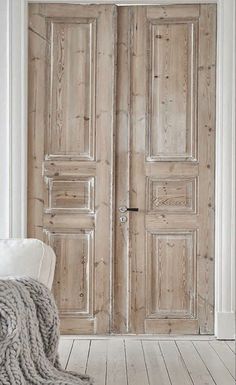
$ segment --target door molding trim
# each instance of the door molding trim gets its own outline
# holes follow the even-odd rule
[[[215,228],[215,335],[219,338],[234,338],[235,332],[235,324],[234,320],[235,310],[235,186],[235,73],[236,54],[235,43],[236,28],[235,23],[235,13],[236,7],[235,0],[208,0],[207,3],[217,3],[218,7],[217,46],[218,51],[217,56],[216,141],[216,205]],[[6,182],[0,186],[0,212],[2,213],[0,221],[0,237],[4,238],[13,237],[25,237],[27,225],[27,59],[27,27],[28,21],[27,14],[28,2],[89,4],[86,0],[75,1],[63,0],[22,0],[7,0],[0,3],[1,49],[0,66],[4,81],[3,93],[0,99],[1,122],[0,153],[0,177]],[[102,3],[122,5],[153,4],[191,4],[206,3],[206,0],[145,0],[141,1],[123,0],[118,1],[106,0],[92,0],[91,3],[97,4]]]

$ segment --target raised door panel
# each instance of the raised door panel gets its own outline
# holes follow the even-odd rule
[[[196,232],[162,232],[147,232],[147,264],[148,280],[147,301],[148,305],[147,309],[148,317],[169,318],[194,318],[196,311]]]
[[[29,236],[43,239],[53,247],[57,258],[53,289],[60,312],[62,332],[69,334],[84,333],[107,333],[109,329],[110,276],[111,272],[110,253],[112,246],[112,229],[110,221],[112,217],[112,190],[113,154],[112,141],[113,137],[115,78],[115,32],[116,6],[93,6],[46,4],[29,5],[29,184],[28,200],[29,204],[28,231]]]
[[[196,126],[196,105],[195,101],[196,95],[196,82],[197,74],[196,70],[197,58],[196,54],[197,24],[195,21],[184,19],[179,20],[151,19],[149,22],[149,42],[150,48],[149,71],[149,125],[147,135],[147,160],[174,160],[179,161],[187,159],[196,160]]]
[[[57,232],[53,233],[46,230],[45,238],[49,244],[54,250],[57,256],[56,265],[56,270],[53,290],[57,299],[57,303],[61,312],[61,316],[78,315],[82,317],[93,316],[93,279],[94,245],[94,237],[93,230],[85,230],[77,233],[63,233]]]
[[[197,207],[197,178],[169,178],[171,177],[165,178],[148,178],[146,183],[147,187],[147,210],[150,212],[157,212],[180,213],[196,213]]]
[[[49,112],[47,154],[47,158],[63,157],[61,158],[70,157],[83,160],[94,159],[95,121],[95,108],[96,60],[96,19],[72,18],[68,20],[63,18],[57,19],[52,18],[48,22],[48,37],[51,46],[50,51],[50,61],[49,82],[50,86],[49,107]]]

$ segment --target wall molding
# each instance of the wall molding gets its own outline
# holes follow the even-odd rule
[[[0,102],[1,115],[0,160],[0,170],[1,180],[4,180],[0,188],[0,209],[1,213],[0,226],[0,237],[22,237],[26,235],[27,216],[26,212],[27,198],[27,31],[26,27],[27,23],[27,6],[26,2],[17,0],[6,0],[0,4],[1,44],[2,45],[0,61],[1,74],[4,83],[2,89],[2,99]]]
[[[236,32],[235,19],[236,5],[235,0],[224,0],[218,1],[217,60],[217,70],[216,129],[216,203],[215,230],[215,254],[216,258],[215,269],[215,332],[218,338],[233,338],[235,335],[235,324],[232,320],[235,316],[235,101],[235,69],[236,43],[235,38]]]
[[[118,1],[110,0],[91,1],[83,0],[77,1],[55,0],[32,0],[28,2],[89,4],[94,3],[125,5],[156,4],[182,4],[217,3],[218,7],[217,48],[217,71],[216,162],[216,219],[215,238],[216,242],[215,305],[215,333],[218,338],[233,338],[235,334],[235,234],[235,96],[235,37],[236,33],[235,20],[236,5],[235,0],[145,0],[141,1],[123,0]],[[1,47],[0,67],[3,80],[3,93],[0,99],[0,126],[0,177],[5,183],[0,185],[0,237],[5,238],[26,236],[27,220],[27,16],[28,0],[6,0],[0,3]]]

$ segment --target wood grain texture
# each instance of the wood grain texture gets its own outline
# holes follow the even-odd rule
[[[156,233],[152,232],[147,234],[147,272],[148,278],[147,307],[148,317],[183,319],[184,318],[194,318],[196,314],[195,304],[194,300],[195,296],[195,288],[192,283],[196,281],[196,273],[195,269],[196,263],[196,235],[194,232],[178,233],[166,233],[162,232]]]
[[[219,341],[211,341],[209,344],[216,352],[225,366],[229,371],[233,377],[235,376],[236,372],[236,362],[235,355],[228,346],[227,346]]]
[[[122,206],[130,206],[129,188],[130,184],[130,154],[129,150],[130,132],[130,80],[130,29],[129,29],[131,13],[129,7],[118,7],[117,34],[117,83],[116,106],[117,110],[116,129],[115,164],[115,174],[116,178],[115,183],[116,187],[115,202],[115,243],[114,266],[113,276],[114,280],[113,285],[113,313],[112,328],[114,332],[123,333],[129,332],[129,317],[130,291],[130,259],[127,254],[129,249],[129,224],[119,223],[121,214],[118,208]]]
[[[216,5],[211,4],[193,5],[115,7],[108,5],[35,4],[29,6],[29,120],[28,235],[51,242],[58,255],[54,288],[60,308],[63,331],[69,333],[175,333],[212,334],[214,307],[214,180],[215,132]],[[125,213],[128,222],[120,223],[120,206],[137,207],[140,211]]]
[[[189,212],[196,213],[196,206],[197,182],[196,178],[177,178],[169,179],[152,178],[148,177],[147,180],[147,207],[148,211],[153,212],[161,212],[168,211],[171,213],[175,212],[182,213]]]
[[[116,6],[92,6],[45,4],[29,5],[29,185],[28,236],[45,240],[53,246],[57,257],[54,290],[61,317],[61,330],[67,333],[108,333],[110,328],[110,279],[111,271],[110,256],[112,248],[112,227],[110,221],[113,204],[112,188],[113,182],[113,140],[115,77]]]
[[[195,341],[194,344],[203,361],[210,372],[216,384],[218,385],[222,384],[227,385],[231,385],[235,384],[235,380],[233,377],[224,365],[217,354],[214,350],[209,344],[204,341]]]
[[[140,341],[130,341],[126,340],[125,344],[126,348],[127,371],[127,376],[129,385],[149,385],[147,370],[146,365],[144,359],[144,355],[142,347],[140,343]]]
[[[183,361],[174,342],[172,341],[163,341],[159,343],[167,368],[170,378],[172,385],[179,385],[180,383],[184,385],[192,385],[192,382],[190,377],[186,369]]]
[[[215,205],[214,187],[215,165],[215,132],[216,128],[215,123],[216,67],[216,5],[201,5],[200,9],[199,30],[199,54],[198,79],[198,100],[199,160],[199,212],[203,219],[199,223],[199,240],[197,253],[198,257],[198,276],[197,280],[198,292],[198,315],[199,319],[200,333],[205,334],[213,334],[214,326],[214,227]]]
[[[196,160],[195,136],[196,126],[196,105],[195,101],[196,89],[196,57],[195,50],[197,34],[196,23],[185,21],[179,23],[178,20],[168,22],[159,20],[149,21],[149,38],[150,50],[149,73],[149,109],[148,113],[149,119],[149,125],[147,133],[147,141],[148,145],[147,154],[147,160],[174,160],[178,161],[188,159]]]
[[[166,368],[162,353],[161,353],[159,345],[157,341],[142,341],[142,343],[144,354],[147,369],[149,381],[149,385],[171,385],[171,384]]]
[[[67,316],[79,313],[84,316],[88,316],[93,317],[93,282],[94,234],[92,230],[88,231],[84,230],[73,234],[69,233],[69,234],[58,232],[55,234],[51,233],[47,233],[47,242],[54,250],[57,257],[55,275],[53,287],[53,291],[62,316]]]
[[[122,69],[123,88],[118,90],[117,101],[129,101],[123,111],[125,119],[118,126],[117,159],[127,162],[124,169],[118,168],[125,184],[117,185],[117,207],[128,202],[130,207],[139,207],[139,213],[129,213],[127,224],[116,224],[119,232],[116,262],[115,288],[124,283],[116,303],[117,324],[115,329],[137,333],[200,333],[213,334],[214,218],[215,97],[215,85],[216,9],[215,5],[177,6],[143,6],[130,8],[128,21],[128,8],[122,11],[127,14],[118,32],[118,41],[121,45],[120,51],[126,64],[120,59],[120,65]],[[129,144],[125,138],[123,124],[127,124],[129,135]],[[122,150],[128,146],[128,162]],[[165,241],[155,241],[165,236]],[[129,191],[129,200],[124,196]]]
[[[94,160],[95,120],[95,92],[96,74],[95,70],[96,60],[96,19],[70,19],[70,21],[54,18],[48,26],[49,32],[48,32],[51,43],[51,68],[49,81],[51,85],[49,107],[50,112],[47,151],[47,158],[64,157],[74,157],[83,160],[89,159]]]
[[[187,368],[194,384],[199,385],[214,385],[214,382],[209,372],[201,359],[198,354],[191,341],[178,341],[176,344]]]
[[[210,345],[213,341],[213,337],[200,336],[172,337],[168,336],[159,338],[158,337],[136,336],[130,336],[122,339],[121,336],[103,337],[94,337],[90,339],[80,336],[73,340],[73,337],[69,340],[64,337],[60,343],[60,352],[63,359],[63,367],[67,362],[67,370],[73,369],[82,373],[93,374],[95,384],[120,385],[144,384],[153,385],[180,385],[184,384],[199,385],[219,385],[228,384],[229,374],[227,370],[231,359],[228,355],[225,356],[224,363],[220,362],[220,366],[217,368],[219,358]],[[200,345],[203,341],[205,347],[203,352],[197,351],[193,344],[197,338]],[[214,341],[219,345],[219,349],[223,349],[226,345],[225,341]],[[213,355],[209,358],[207,352],[207,348],[213,351]],[[226,383],[224,379],[225,372],[226,374]]]

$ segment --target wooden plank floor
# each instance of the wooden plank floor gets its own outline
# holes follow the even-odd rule
[[[235,385],[235,345],[233,341],[217,341],[213,339],[190,339],[182,338],[172,339],[130,338],[117,337],[113,338],[71,338],[61,337],[59,347],[59,354],[62,365],[67,370],[71,370],[89,374],[95,379],[95,385]]]

